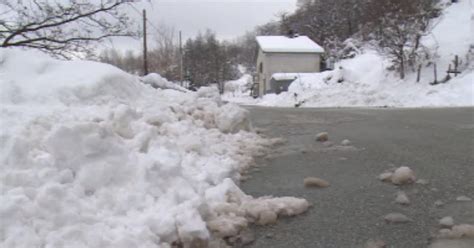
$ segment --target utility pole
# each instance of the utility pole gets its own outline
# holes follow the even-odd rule
[[[180,80],[181,86],[184,86],[184,82],[183,69],[183,59],[182,42],[182,33],[183,32],[179,31],[179,46],[180,62]]]
[[[147,10],[143,9],[143,69],[144,75],[147,75],[148,73],[148,67],[147,50],[147,34],[146,21],[147,23],[146,15],[146,11]]]

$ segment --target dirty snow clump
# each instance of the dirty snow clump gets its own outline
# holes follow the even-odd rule
[[[352,143],[350,140],[346,139],[344,139],[341,143],[342,146],[350,146]]]
[[[446,216],[448,217],[442,217],[444,218],[440,219],[439,223],[441,227],[448,228],[452,228],[450,227],[454,226],[454,219],[450,216]]]
[[[413,183],[416,181],[416,178],[414,173],[413,170],[408,167],[404,166],[403,166],[396,169],[391,176],[391,182],[396,185],[408,184]]]
[[[388,223],[405,223],[413,221],[412,219],[403,214],[399,213],[391,213],[384,216],[384,220]]]
[[[304,186],[307,187],[325,188],[330,186],[330,183],[327,181],[323,179],[314,177],[309,177],[304,179]]]
[[[325,142],[329,140],[329,136],[327,132],[320,132],[322,133],[318,133],[316,136],[316,141],[321,142]]]
[[[404,191],[399,191],[398,193],[397,191],[397,195],[395,201],[395,202],[402,205],[409,205],[410,203],[410,201],[408,197]]]
[[[456,225],[451,228],[452,229],[445,228],[440,230],[438,236],[437,234],[437,238],[444,239],[453,239],[470,238],[474,238],[474,225],[470,224],[459,224],[461,225]]]

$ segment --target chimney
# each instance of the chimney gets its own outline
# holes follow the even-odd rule
[[[295,36],[295,34],[294,30],[290,29],[288,32],[287,36],[290,38],[294,38]]]
[[[299,37],[299,34],[292,29],[290,29],[287,34],[288,38],[294,38]]]

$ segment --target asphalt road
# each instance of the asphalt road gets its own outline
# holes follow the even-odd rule
[[[364,247],[368,240],[383,240],[388,247],[405,248],[428,247],[432,242],[430,238],[439,228],[438,219],[449,215],[454,217],[456,223],[474,224],[474,203],[455,201],[458,196],[464,195],[474,199],[474,108],[422,109],[294,109],[249,107],[254,126],[263,129],[263,134],[270,137],[283,137],[287,143],[275,149],[274,154],[259,163],[266,165],[260,171],[251,173],[252,177],[241,185],[245,192],[254,196],[295,196],[307,199],[314,206],[306,213],[297,217],[280,219],[276,225],[264,227],[253,227],[256,239],[249,247],[265,248],[314,247],[331,248]],[[418,178],[428,180],[428,185],[416,184],[400,187],[379,181],[376,177],[386,169],[407,165],[414,170]],[[310,176],[320,177],[330,182],[331,186],[325,189],[305,189],[302,180]],[[404,224],[386,224],[382,216],[393,212],[403,213],[415,221]],[[403,207],[395,203],[395,194],[400,189],[406,192],[412,204]],[[315,141],[315,135],[326,130],[333,145],[328,146]],[[346,148],[338,146],[343,139],[348,139],[353,143],[353,147]],[[464,241],[463,247],[474,247],[474,241]],[[440,199],[446,204],[437,208],[434,203]]]

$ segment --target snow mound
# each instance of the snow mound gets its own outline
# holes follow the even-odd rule
[[[224,87],[224,91],[225,93],[223,97],[224,99],[227,95],[236,96],[249,96],[250,94],[250,89],[252,85],[253,81],[252,76],[248,74],[244,74],[242,77],[236,80],[229,81],[225,82]]]
[[[166,79],[164,78],[160,75],[156,73],[151,73],[141,78],[141,81],[145,83],[150,85],[155,88],[166,89],[172,89],[184,92],[187,92],[188,90],[174,83],[170,82]]]
[[[248,223],[273,221],[271,213],[281,217],[302,213],[309,206],[305,200],[293,198],[267,198],[255,199],[244,194],[233,182],[239,180],[241,173],[254,163],[252,156],[263,155],[271,147],[272,141],[263,139],[252,131],[245,112],[234,105],[224,105],[216,91],[209,89],[186,93],[173,90],[154,89],[141,81],[148,80],[155,82],[162,79],[155,75],[140,79],[109,65],[85,61],[58,61],[37,53],[0,49],[0,118],[1,122],[0,135],[0,214],[2,221],[0,228],[0,247],[138,247],[205,246],[216,237],[214,232],[236,234],[232,230],[244,227]],[[228,203],[233,207],[222,211]]]

